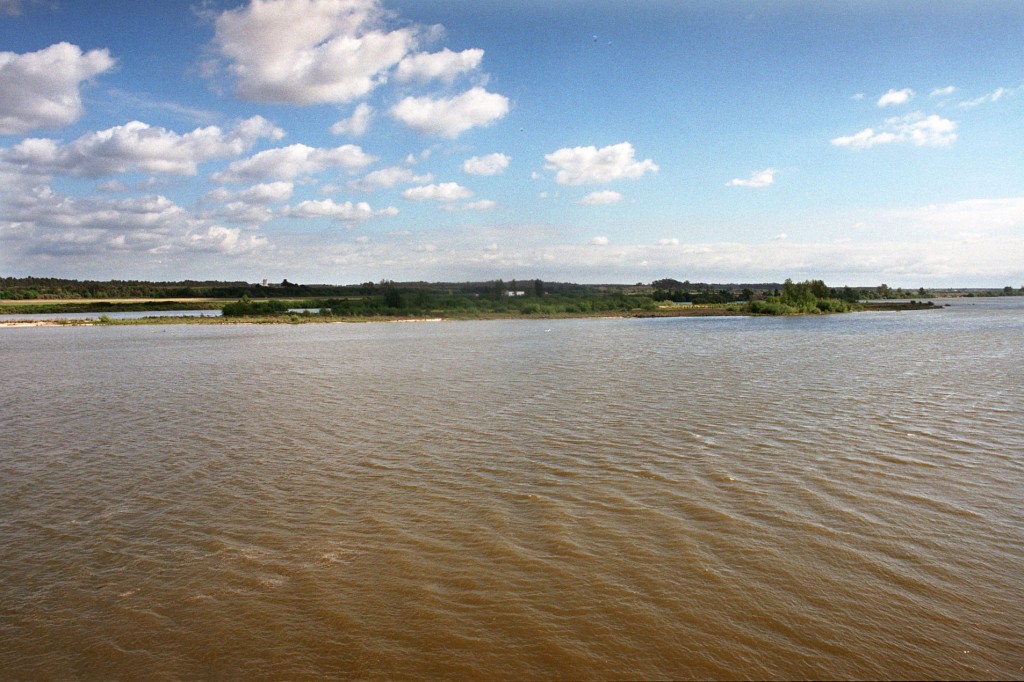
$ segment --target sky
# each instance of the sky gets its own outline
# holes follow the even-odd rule
[[[823,278],[831,286],[1024,287],[1024,4],[1017,0],[333,0],[0,0],[0,275],[83,279],[230,280],[342,284],[376,281],[546,280],[586,283],[645,283],[667,277],[697,282],[750,283]]]

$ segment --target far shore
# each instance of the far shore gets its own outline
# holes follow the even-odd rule
[[[389,322],[433,322],[456,321],[573,319],[683,317],[728,317],[751,316],[748,312],[737,306],[699,305],[665,306],[655,310],[638,310],[612,314],[607,312],[550,314],[516,314],[498,313],[469,315],[391,316],[337,316],[313,314],[295,314],[256,316],[152,316],[136,318],[113,319],[100,312],[95,318],[81,318],[29,319],[0,321],[0,328],[161,325],[207,324],[232,325],[356,323]],[[865,303],[865,312],[938,309],[943,307],[916,301],[885,301]],[[165,299],[183,303],[180,299]],[[131,302],[138,299],[124,299]]]
[[[32,319],[0,321],[0,327],[46,327],[111,326],[207,324],[234,325],[286,324],[364,323],[381,322],[435,322],[458,321],[571,319],[683,317],[713,317],[744,316],[748,314],[735,309],[719,306],[672,306],[653,311],[645,310],[610,315],[606,312],[562,314],[555,315],[535,314],[530,315],[497,313],[463,316],[458,315],[436,316],[336,316],[312,314],[299,314],[233,317],[215,316],[152,316],[137,318],[113,319],[100,313],[94,318],[78,318]]]

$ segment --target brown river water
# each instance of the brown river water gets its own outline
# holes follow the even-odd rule
[[[951,300],[943,310],[788,318],[683,318],[238,326],[45,327],[0,329],[0,678],[16,680],[487,679],[1024,679],[1024,298]]]

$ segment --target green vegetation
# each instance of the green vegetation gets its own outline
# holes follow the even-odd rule
[[[820,280],[810,280],[800,283],[794,283],[787,278],[780,294],[766,297],[762,300],[750,300],[746,307],[752,314],[781,315],[835,313],[863,310],[863,306],[854,301],[833,296],[833,291]]]
[[[38,302],[28,302],[36,299],[17,299],[15,303],[0,303],[0,314],[84,313],[137,312],[154,312],[172,310],[220,310],[224,303],[223,301],[197,301],[193,300],[183,301],[178,300],[166,301],[96,301]]]
[[[465,319],[621,316],[796,315],[848,312],[867,309],[903,310],[933,307],[931,302],[905,301],[902,290],[892,290],[884,285],[875,289],[830,288],[820,280],[759,284],[715,285],[666,279],[632,285],[590,285],[544,282],[539,280],[442,283],[380,281],[353,285],[298,285],[287,281],[274,285],[251,285],[244,283],[191,282],[173,283],[117,282],[98,283],[32,278],[0,278],[5,297],[12,291],[22,298],[0,304],[0,313],[102,313],[99,324],[203,324],[243,321],[253,323],[296,323],[338,320],[409,319],[437,318]],[[195,294],[219,294],[221,299],[89,301],[59,298],[82,291],[152,296],[185,291]],[[114,320],[108,312],[178,310],[222,310],[223,317],[147,318],[143,320]],[[866,303],[862,302],[882,297],[887,300]],[[58,300],[42,301],[35,297],[48,297]]]
[[[246,295],[236,302],[222,305],[222,314],[226,317],[239,317],[254,316],[275,315],[285,313],[292,307],[288,301],[276,300],[253,301]]]
[[[225,317],[253,317],[284,314],[291,309],[314,309],[319,311],[299,313],[308,316],[351,318],[400,317],[410,318],[441,317],[464,319],[523,316],[547,317],[572,315],[631,314],[656,311],[658,307],[648,294],[633,294],[589,288],[580,293],[545,293],[544,286],[533,283],[524,288],[511,288],[496,280],[480,291],[448,290],[417,285],[400,285],[393,282],[383,282],[369,294],[327,298],[255,301],[245,297],[222,306]]]

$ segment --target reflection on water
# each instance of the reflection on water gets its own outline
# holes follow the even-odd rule
[[[960,302],[940,311],[778,319],[705,318],[330,325],[31,328],[0,330],[0,444],[0,665],[14,679],[218,678],[319,679],[323,677],[540,679],[687,678],[1017,678],[1024,676],[1024,611],[1020,576],[1024,549],[1024,436],[1020,427],[1023,310],[1017,300]]]

